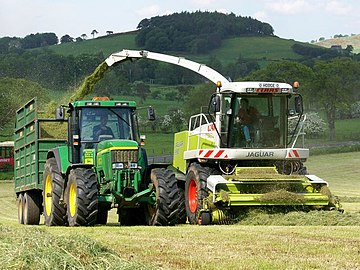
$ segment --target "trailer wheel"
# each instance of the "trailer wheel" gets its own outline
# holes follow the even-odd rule
[[[97,196],[98,194],[97,181],[96,176],[92,169],[82,168],[77,168],[70,171],[68,184],[67,182],[66,195],[67,213],[69,226],[90,226],[95,225],[97,220],[98,206],[98,200]]]
[[[23,197],[23,223],[27,225],[39,225],[40,217],[40,202],[38,194],[34,192],[29,191],[25,193]]]
[[[199,220],[200,218],[200,211],[202,208],[203,199],[207,197],[209,193],[208,193],[207,189],[206,184],[207,179],[210,174],[210,168],[202,167],[198,164],[194,163],[189,167],[186,178],[185,191],[185,202],[187,215],[189,220],[190,224],[200,224]]]
[[[149,225],[168,226],[172,226],[176,224],[178,219],[178,205],[179,201],[178,192],[178,188],[177,183],[174,172],[168,169],[156,168],[151,171],[151,180],[153,184],[154,188],[154,195],[157,202],[153,205],[149,204],[147,208],[146,215],[146,220]]]
[[[64,187],[64,181],[58,168],[55,158],[48,158],[45,164],[43,178],[43,204],[45,224],[48,226],[59,226],[66,225],[66,210],[63,203],[60,200]]]
[[[24,224],[23,213],[23,195],[24,194],[20,193],[17,199],[18,213],[18,220],[19,224]]]

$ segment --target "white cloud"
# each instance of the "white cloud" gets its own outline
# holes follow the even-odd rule
[[[212,0],[191,0],[191,3],[194,5],[204,7],[210,6],[216,1]]]
[[[265,6],[270,10],[278,13],[290,15],[299,13],[299,12],[303,13],[303,12],[311,9],[310,5],[305,1],[303,0],[298,0],[294,1],[277,1],[270,3],[269,3]]]
[[[151,17],[159,14],[161,9],[159,5],[153,4],[155,5],[151,5],[138,10],[136,10],[136,14],[137,14],[143,17]]]
[[[351,6],[341,2],[337,1],[329,1],[331,2],[327,3],[325,9],[329,12],[336,15],[339,15],[344,16],[342,15],[347,15],[352,12],[352,8]]]
[[[253,16],[255,18],[260,21],[266,21],[270,18],[269,17],[265,11],[260,11],[256,12]]]

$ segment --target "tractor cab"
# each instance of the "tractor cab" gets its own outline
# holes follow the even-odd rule
[[[139,140],[136,117],[136,106],[135,102],[121,101],[122,102],[105,99],[95,99],[91,100],[86,100],[76,101],[68,106],[69,119],[69,145],[71,152],[72,163],[81,163],[94,164],[94,158],[95,152],[110,146],[106,141],[111,141],[113,146],[122,145],[127,142],[138,146]],[[91,159],[86,157],[92,156]]]

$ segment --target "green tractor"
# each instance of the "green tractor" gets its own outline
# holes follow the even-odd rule
[[[173,225],[177,222],[178,200],[178,189],[174,173],[167,168],[168,164],[148,164],[147,156],[138,132],[135,102],[98,98],[93,100],[85,100],[77,101],[56,110],[56,119],[43,119],[39,117],[36,99],[31,100],[17,112],[15,139],[15,190],[18,198],[19,222],[26,224],[39,224],[41,211],[43,212],[45,224],[49,226],[91,226],[97,224],[106,224],[109,210],[116,207],[120,225]],[[49,125],[62,123],[67,126],[67,139],[56,139]],[[147,113],[150,119],[155,119],[152,107]],[[61,134],[61,128],[57,128],[54,133]]]

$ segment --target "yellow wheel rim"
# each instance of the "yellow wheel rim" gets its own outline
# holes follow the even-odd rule
[[[76,187],[73,182],[70,184],[69,193],[69,204],[70,214],[73,218],[75,216],[76,208]]]
[[[45,180],[45,196],[44,200],[45,208],[47,216],[49,216],[51,215],[52,205],[52,180],[50,175],[48,175]]]

